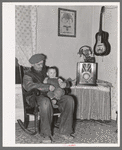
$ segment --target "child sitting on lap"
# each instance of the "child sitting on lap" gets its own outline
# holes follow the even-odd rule
[[[47,71],[47,76],[49,76],[45,78],[43,82],[44,83],[46,83],[54,86],[55,88],[55,90],[53,92],[51,91],[48,92],[47,95],[52,101],[53,107],[57,108],[59,106],[55,105],[57,101],[61,99],[61,98],[65,93],[64,89],[62,88],[61,87],[62,82],[64,85],[65,83],[62,79],[56,76],[57,72],[56,71],[56,67],[49,67]]]

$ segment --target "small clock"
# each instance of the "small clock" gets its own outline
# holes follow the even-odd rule
[[[87,62],[95,63],[95,57],[92,57],[92,48],[90,46],[84,45],[86,46],[82,46],[79,50],[78,54],[79,54],[81,58],[82,54],[85,58],[84,59],[85,62]]]

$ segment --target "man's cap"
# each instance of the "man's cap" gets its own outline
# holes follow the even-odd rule
[[[31,57],[29,60],[30,63],[33,64],[34,64],[46,59],[46,56],[43,54],[35,54],[32,56]]]

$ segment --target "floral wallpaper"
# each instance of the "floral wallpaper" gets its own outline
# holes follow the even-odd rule
[[[15,48],[16,50],[15,54],[17,59],[18,59],[19,64],[26,66],[30,66],[30,62],[29,64],[28,60],[32,55],[36,53],[36,36],[37,14],[37,6],[32,6],[16,5],[15,8],[15,34],[16,44]]]

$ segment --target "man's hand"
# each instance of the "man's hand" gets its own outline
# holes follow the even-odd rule
[[[58,80],[59,84],[63,82],[63,81],[60,77]]]
[[[66,84],[67,83],[64,82],[60,83],[60,87],[63,88],[67,87],[66,86]]]
[[[50,91],[54,91],[55,89],[56,88],[52,85],[50,85],[49,88]]]

